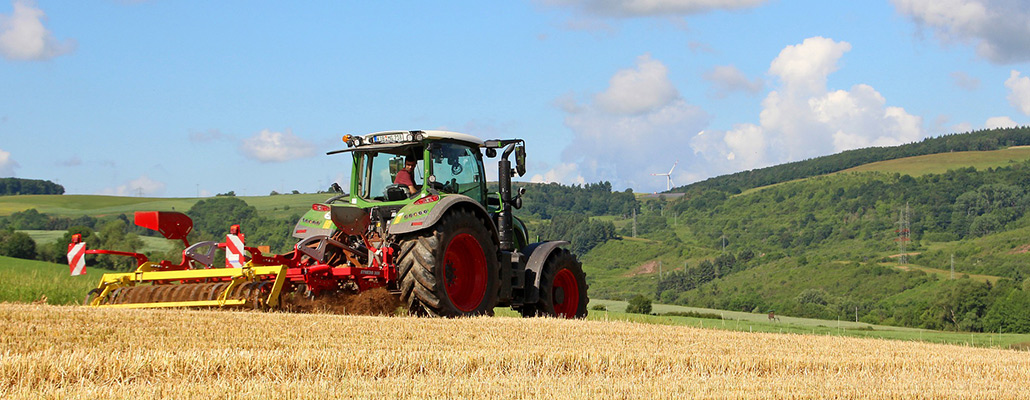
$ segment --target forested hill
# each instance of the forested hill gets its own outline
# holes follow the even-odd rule
[[[836,172],[870,163],[915,156],[963,151],[986,151],[1015,146],[1030,145],[1030,127],[987,130],[924,139],[923,141],[892,147],[874,147],[845,151],[837,154],[715,177],[688,185],[671,189],[670,192],[687,192],[698,193],[714,189],[732,194],[736,194],[748,189]]]
[[[57,195],[64,194],[65,190],[63,186],[54,183],[48,180],[21,179],[13,178],[0,178],[0,196],[9,195]]]

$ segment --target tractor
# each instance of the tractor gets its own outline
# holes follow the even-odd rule
[[[558,241],[529,242],[526,226],[512,211],[521,208],[524,189],[512,190],[512,174],[526,174],[525,142],[521,139],[485,140],[466,134],[443,131],[382,131],[362,136],[344,135],[347,148],[326,154],[352,154],[350,189],[345,192],[337,183],[331,188],[336,194],[324,202],[311,205],[291,233],[298,241],[292,252],[268,256],[257,247],[245,246],[239,226],[233,226],[224,243],[202,242],[190,245],[185,238],[193,224],[185,214],[170,212],[137,212],[135,223],[161,232],[166,238],[183,241],[187,246],[178,265],[169,261],[151,262],[144,255],[106,250],[88,250],[78,237],[69,246],[69,259],[80,263],[84,254],[115,254],[135,257],[139,264],[135,273],[106,274],[98,287],[90,292],[86,304],[101,307],[206,307],[249,306],[268,309],[281,308],[286,299],[300,297],[332,297],[384,288],[397,297],[410,315],[456,317],[492,314],[496,306],[508,306],[525,316],[580,318],[587,316],[588,288],[580,261]],[[483,155],[490,158],[498,157],[498,192],[490,192]],[[215,268],[214,251],[225,248],[226,267]]]

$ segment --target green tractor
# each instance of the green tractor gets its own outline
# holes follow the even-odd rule
[[[297,289],[314,296],[345,292],[359,292],[382,286],[396,295],[412,315],[451,317],[491,314],[496,306],[509,306],[526,316],[581,318],[587,316],[588,288],[580,262],[558,241],[530,243],[526,225],[512,214],[512,209],[521,208],[524,189],[512,190],[512,174],[525,175],[525,145],[523,139],[482,140],[471,135],[442,131],[388,131],[359,136],[343,136],[348,148],[327,154],[352,153],[351,185],[346,192],[336,184],[332,188],[340,194],[313,206],[297,224],[292,235],[300,240],[296,250],[313,260]],[[499,156],[498,192],[489,192],[483,158]],[[515,168],[508,159],[514,154]]]

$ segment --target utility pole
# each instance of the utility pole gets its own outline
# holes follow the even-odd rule
[[[899,255],[898,259],[900,264],[907,264],[906,242],[910,241],[909,212],[909,203],[906,202],[906,205],[904,210],[900,212],[898,226],[899,224],[899,229],[897,231],[899,235],[896,240],[899,244]]]
[[[632,231],[633,237],[637,237],[637,216],[635,208],[633,210],[632,216],[633,220],[632,227]]]
[[[951,254],[951,262],[950,275],[950,279],[954,280],[955,279],[954,262],[954,254]]]
[[[659,275],[661,281],[663,275],[663,271],[662,266],[663,268],[662,260],[659,259],[658,261]]]

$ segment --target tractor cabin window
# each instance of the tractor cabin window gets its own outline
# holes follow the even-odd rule
[[[485,194],[485,180],[482,159],[478,149],[474,149],[462,144],[442,142],[433,144],[431,149],[432,173],[435,178],[435,187],[442,192],[466,195],[479,202],[483,201]]]

